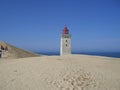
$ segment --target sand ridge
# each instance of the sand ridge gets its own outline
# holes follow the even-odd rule
[[[20,58],[29,57],[33,57],[40,56],[40,55],[27,51],[16,47],[5,42],[1,41],[0,42],[0,48],[1,46],[6,47],[7,45],[8,49],[8,52],[6,52],[3,50],[2,54],[3,52],[2,57],[3,58]]]

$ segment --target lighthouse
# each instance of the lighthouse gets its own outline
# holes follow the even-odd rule
[[[66,25],[62,31],[61,37],[60,50],[60,55],[62,56],[63,55],[67,55],[71,54],[71,34],[70,36],[69,31],[67,27]]]

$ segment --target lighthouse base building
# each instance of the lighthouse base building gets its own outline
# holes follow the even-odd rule
[[[66,26],[65,26],[62,32],[61,37],[61,39],[60,52],[61,57],[63,55],[67,55],[71,54],[71,34],[70,36],[69,31]]]

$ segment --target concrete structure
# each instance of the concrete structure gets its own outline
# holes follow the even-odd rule
[[[62,32],[61,37],[61,39],[60,52],[61,57],[62,55],[66,55],[71,54],[71,34],[70,36],[69,31],[66,26],[65,26]]]

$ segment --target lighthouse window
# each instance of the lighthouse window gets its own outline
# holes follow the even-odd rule
[[[66,41],[67,43],[67,40]]]
[[[68,36],[65,36],[65,38],[68,38]]]
[[[66,46],[67,48],[67,43]]]

